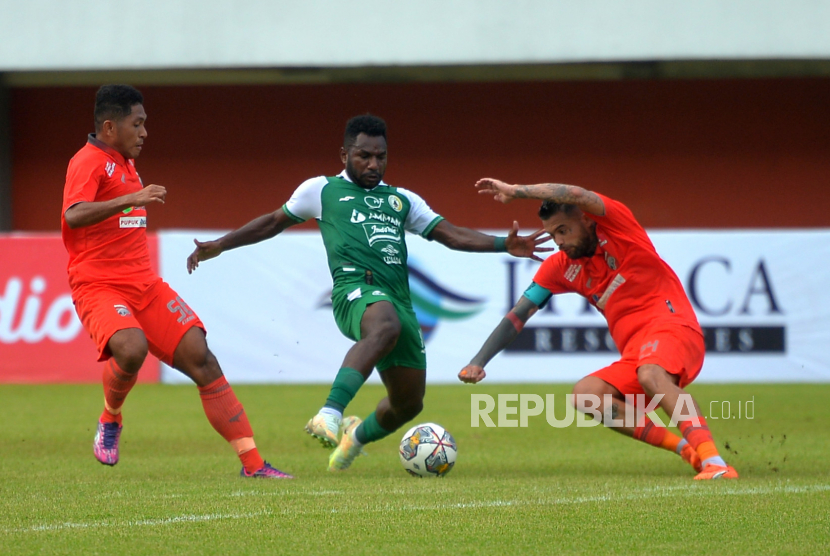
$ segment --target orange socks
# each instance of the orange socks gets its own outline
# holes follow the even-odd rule
[[[105,400],[105,409],[100,419],[101,422],[116,422],[120,425],[122,421],[120,410],[124,402],[126,397],[135,384],[139,373],[130,374],[122,370],[113,357],[110,357],[105,364],[103,372],[103,385]]]
[[[683,436],[698,454],[703,465],[712,464],[724,466],[727,465],[719,455],[719,454],[708,426],[705,420],[701,415],[697,417],[700,424],[696,426],[691,420],[679,422],[678,426]]]
[[[663,427],[657,425],[646,416],[643,416],[644,421],[643,426],[635,427],[633,438],[657,447],[676,452],[678,445],[681,439]]]
[[[253,473],[264,467],[265,463],[263,459],[256,448],[254,448],[246,452],[239,454],[239,458],[245,469],[248,473]]]
[[[233,445],[248,472],[255,472],[264,466],[264,462],[260,456],[253,442],[253,432],[242,405],[238,400],[225,377],[222,376],[213,382],[203,387],[198,388],[206,416],[213,427],[224,439]],[[243,441],[250,438],[250,443]]]

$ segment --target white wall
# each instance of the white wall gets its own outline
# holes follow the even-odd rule
[[[266,0],[146,0],[138,3],[121,0],[0,0],[0,71],[279,67],[324,67],[536,63],[696,59],[771,59],[830,58],[830,2],[825,0],[699,0],[689,1],[653,0],[509,0],[474,0],[401,2],[374,0],[354,3],[325,0],[284,1]]]

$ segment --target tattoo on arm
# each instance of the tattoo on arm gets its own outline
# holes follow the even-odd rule
[[[493,331],[484,343],[480,350],[471,361],[471,364],[483,367],[497,354],[509,345],[518,335],[524,324],[539,308],[526,297],[521,297],[515,306]]]
[[[553,201],[558,203],[571,204],[583,207],[591,205],[602,204],[601,199],[593,192],[578,186],[560,184],[544,183],[546,184],[524,185],[518,186],[515,192],[516,198],[523,198],[547,200]]]

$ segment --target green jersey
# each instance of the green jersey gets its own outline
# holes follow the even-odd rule
[[[432,210],[420,196],[408,190],[390,186],[383,182],[368,191],[352,182],[345,171],[335,177],[315,177],[301,184],[282,208],[289,217],[299,222],[315,218],[321,231],[335,290],[357,283],[375,284],[409,305],[410,299],[405,231],[426,237],[443,218]]]

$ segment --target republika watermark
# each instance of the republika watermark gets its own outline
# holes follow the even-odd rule
[[[625,403],[608,394],[601,397],[593,394],[568,394],[564,396],[565,414],[562,419],[555,415],[555,396],[549,393],[543,398],[536,394],[497,394],[498,402],[489,394],[471,394],[471,427],[479,427],[482,421],[486,427],[527,427],[529,417],[539,416],[544,412],[546,421],[551,427],[562,428],[575,424],[579,427],[593,427],[601,423],[608,427],[624,427],[633,428],[643,426],[647,414],[657,426],[667,427],[654,412],[665,395],[659,394],[647,401],[645,394],[625,395]],[[678,401],[671,416],[671,425],[690,420],[695,427],[702,423],[691,395],[685,393],[678,396]],[[721,402],[714,400],[710,403],[710,419],[733,419],[730,400]],[[739,413],[738,418],[754,419],[754,395],[751,401],[738,402]],[[712,412],[713,404],[719,404],[721,410],[719,417]],[[577,410],[593,419],[576,419]],[[496,410],[496,422],[490,414]]]

